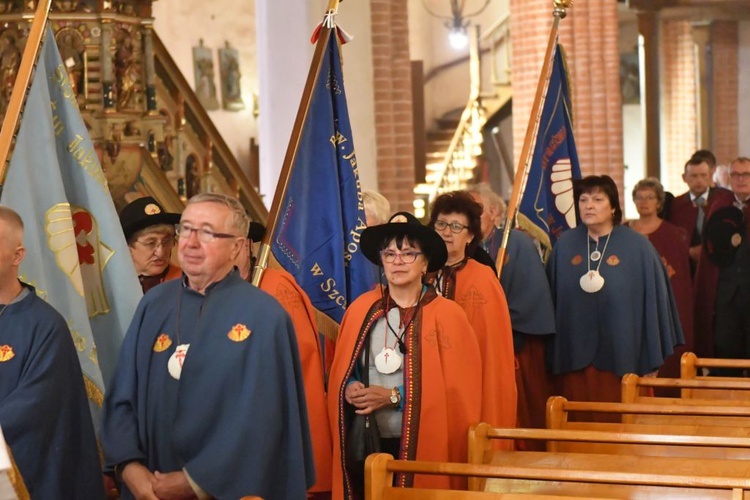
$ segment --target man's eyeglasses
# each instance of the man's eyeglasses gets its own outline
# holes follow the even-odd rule
[[[731,179],[740,180],[738,179],[746,180],[750,179],[750,172],[731,172],[729,175]]]
[[[216,232],[202,228],[196,228],[182,224],[177,224],[175,227],[176,234],[180,237],[187,239],[192,233],[196,233],[198,240],[203,243],[210,243],[218,239],[239,238],[236,235]]]
[[[418,256],[422,254],[421,252],[407,252],[399,253],[389,250],[385,250],[381,252],[381,258],[383,262],[388,263],[394,263],[398,256],[404,264],[411,264],[415,262]]]
[[[153,252],[160,247],[164,250],[167,251],[171,250],[175,243],[174,238],[169,238],[161,240],[154,238],[150,239],[142,240],[134,240],[141,245],[146,249]]]
[[[441,220],[436,220],[434,223],[434,228],[438,231],[443,231],[446,227],[450,227],[450,232],[457,234],[462,232],[463,230],[468,228],[470,226],[463,225],[457,222],[453,222],[449,223],[445,221]]]

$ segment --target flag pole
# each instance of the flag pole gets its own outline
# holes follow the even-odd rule
[[[533,153],[532,146],[538,133],[539,121],[551,75],[552,63],[560,19],[565,18],[573,0],[553,0],[554,7],[553,14],[553,22],[538,84],[530,115],[529,123],[519,159],[519,164],[517,168],[512,191],[506,213],[506,218],[501,246],[496,260],[497,266],[497,275],[499,279],[502,273],[510,231],[515,220],[520,199],[523,193],[521,191],[527,175]]]
[[[29,90],[33,72],[41,49],[41,44],[47,23],[50,8],[51,0],[41,0],[38,4],[32,22],[28,38],[26,43],[16,79],[0,131],[0,195],[4,185],[10,159],[10,153],[14,137],[20,121],[26,97]]]
[[[259,254],[256,265],[253,271],[252,280],[252,285],[259,286],[264,272],[267,267],[271,249],[270,240],[275,232],[282,201],[285,197],[293,167],[298,151],[303,129],[308,113],[312,99],[314,87],[317,81],[325,52],[332,32],[335,28],[328,27],[324,22],[319,35],[304,90],[283,163],[267,222],[267,227],[260,246]],[[340,0],[329,0],[326,12],[326,19],[336,14]]]

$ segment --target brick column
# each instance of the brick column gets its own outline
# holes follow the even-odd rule
[[[695,57],[695,47],[691,24],[687,21],[664,21],[662,25],[662,52],[663,75],[662,85],[663,143],[662,181],[666,189],[676,194],[683,193],[687,189],[681,178],[685,163],[698,147],[698,118],[697,113],[698,101],[696,79],[697,69]]]
[[[739,79],[738,66],[738,54],[739,40],[738,23],[734,21],[718,21],[711,24],[712,78],[713,84],[711,100],[712,112],[712,128],[713,150],[719,164],[726,164],[739,155],[738,132]]]
[[[575,139],[583,174],[609,174],[619,186],[623,185],[622,120],[622,108],[619,79],[617,2],[576,2],[568,12],[568,17],[560,22],[560,40],[566,51],[572,94]],[[511,9],[513,110],[514,151],[517,163],[525,135],[529,116],[541,69],[543,56],[551,28],[553,7],[551,0],[510,0]]]
[[[393,213],[402,210],[413,212],[414,164],[414,139],[412,123],[412,107],[411,66],[409,54],[408,25],[408,2],[401,0],[371,0],[373,68],[374,88],[374,100],[377,153],[378,189],[390,202]]]

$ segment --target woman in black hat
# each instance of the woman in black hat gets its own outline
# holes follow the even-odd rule
[[[379,434],[373,447],[404,460],[467,461],[466,433],[470,424],[479,421],[482,389],[479,345],[465,314],[458,305],[439,296],[433,288],[423,283],[424,274],[441,269],[447,257],[445,244],[434,231],[424,226],[411,214],[398,212],[388,223],[364,229],[361,239],[361,250],[370,261],[382,267],[387,285],[364,294],[349,306],[342,322],[329,380],[328,406],[334,445],[333,454],[333,498],[363,498],[363,455],[374,450],[364,449],[363,420],[368,419],[369,429],[378,428]],[[440,488],[465,486],[460,480],[436,477],[397,475],[396,484]]]
[[[180,268],[170,263],[171,254],[175,241],[175,226],[180,220],[180,214],[166,212],[162,206],[152,197],[143,197],[135,200],[123,208],[119,215],[120,220],[136,271],[144,293],[159,284],[169,280],[179,278],[182,274]]]

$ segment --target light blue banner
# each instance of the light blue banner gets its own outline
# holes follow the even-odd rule
[[[142,293],[102,168],[81,116],[52,32],[48,30],[27,101],[0,202],[16,210],[24,220],[26,256],[21,266],[21,279],[37,288],[37,293],[64,316],[72,333],[87,384],[87,392],[94,407],[99,406],[107,381],[113,371],[120,345]]]

